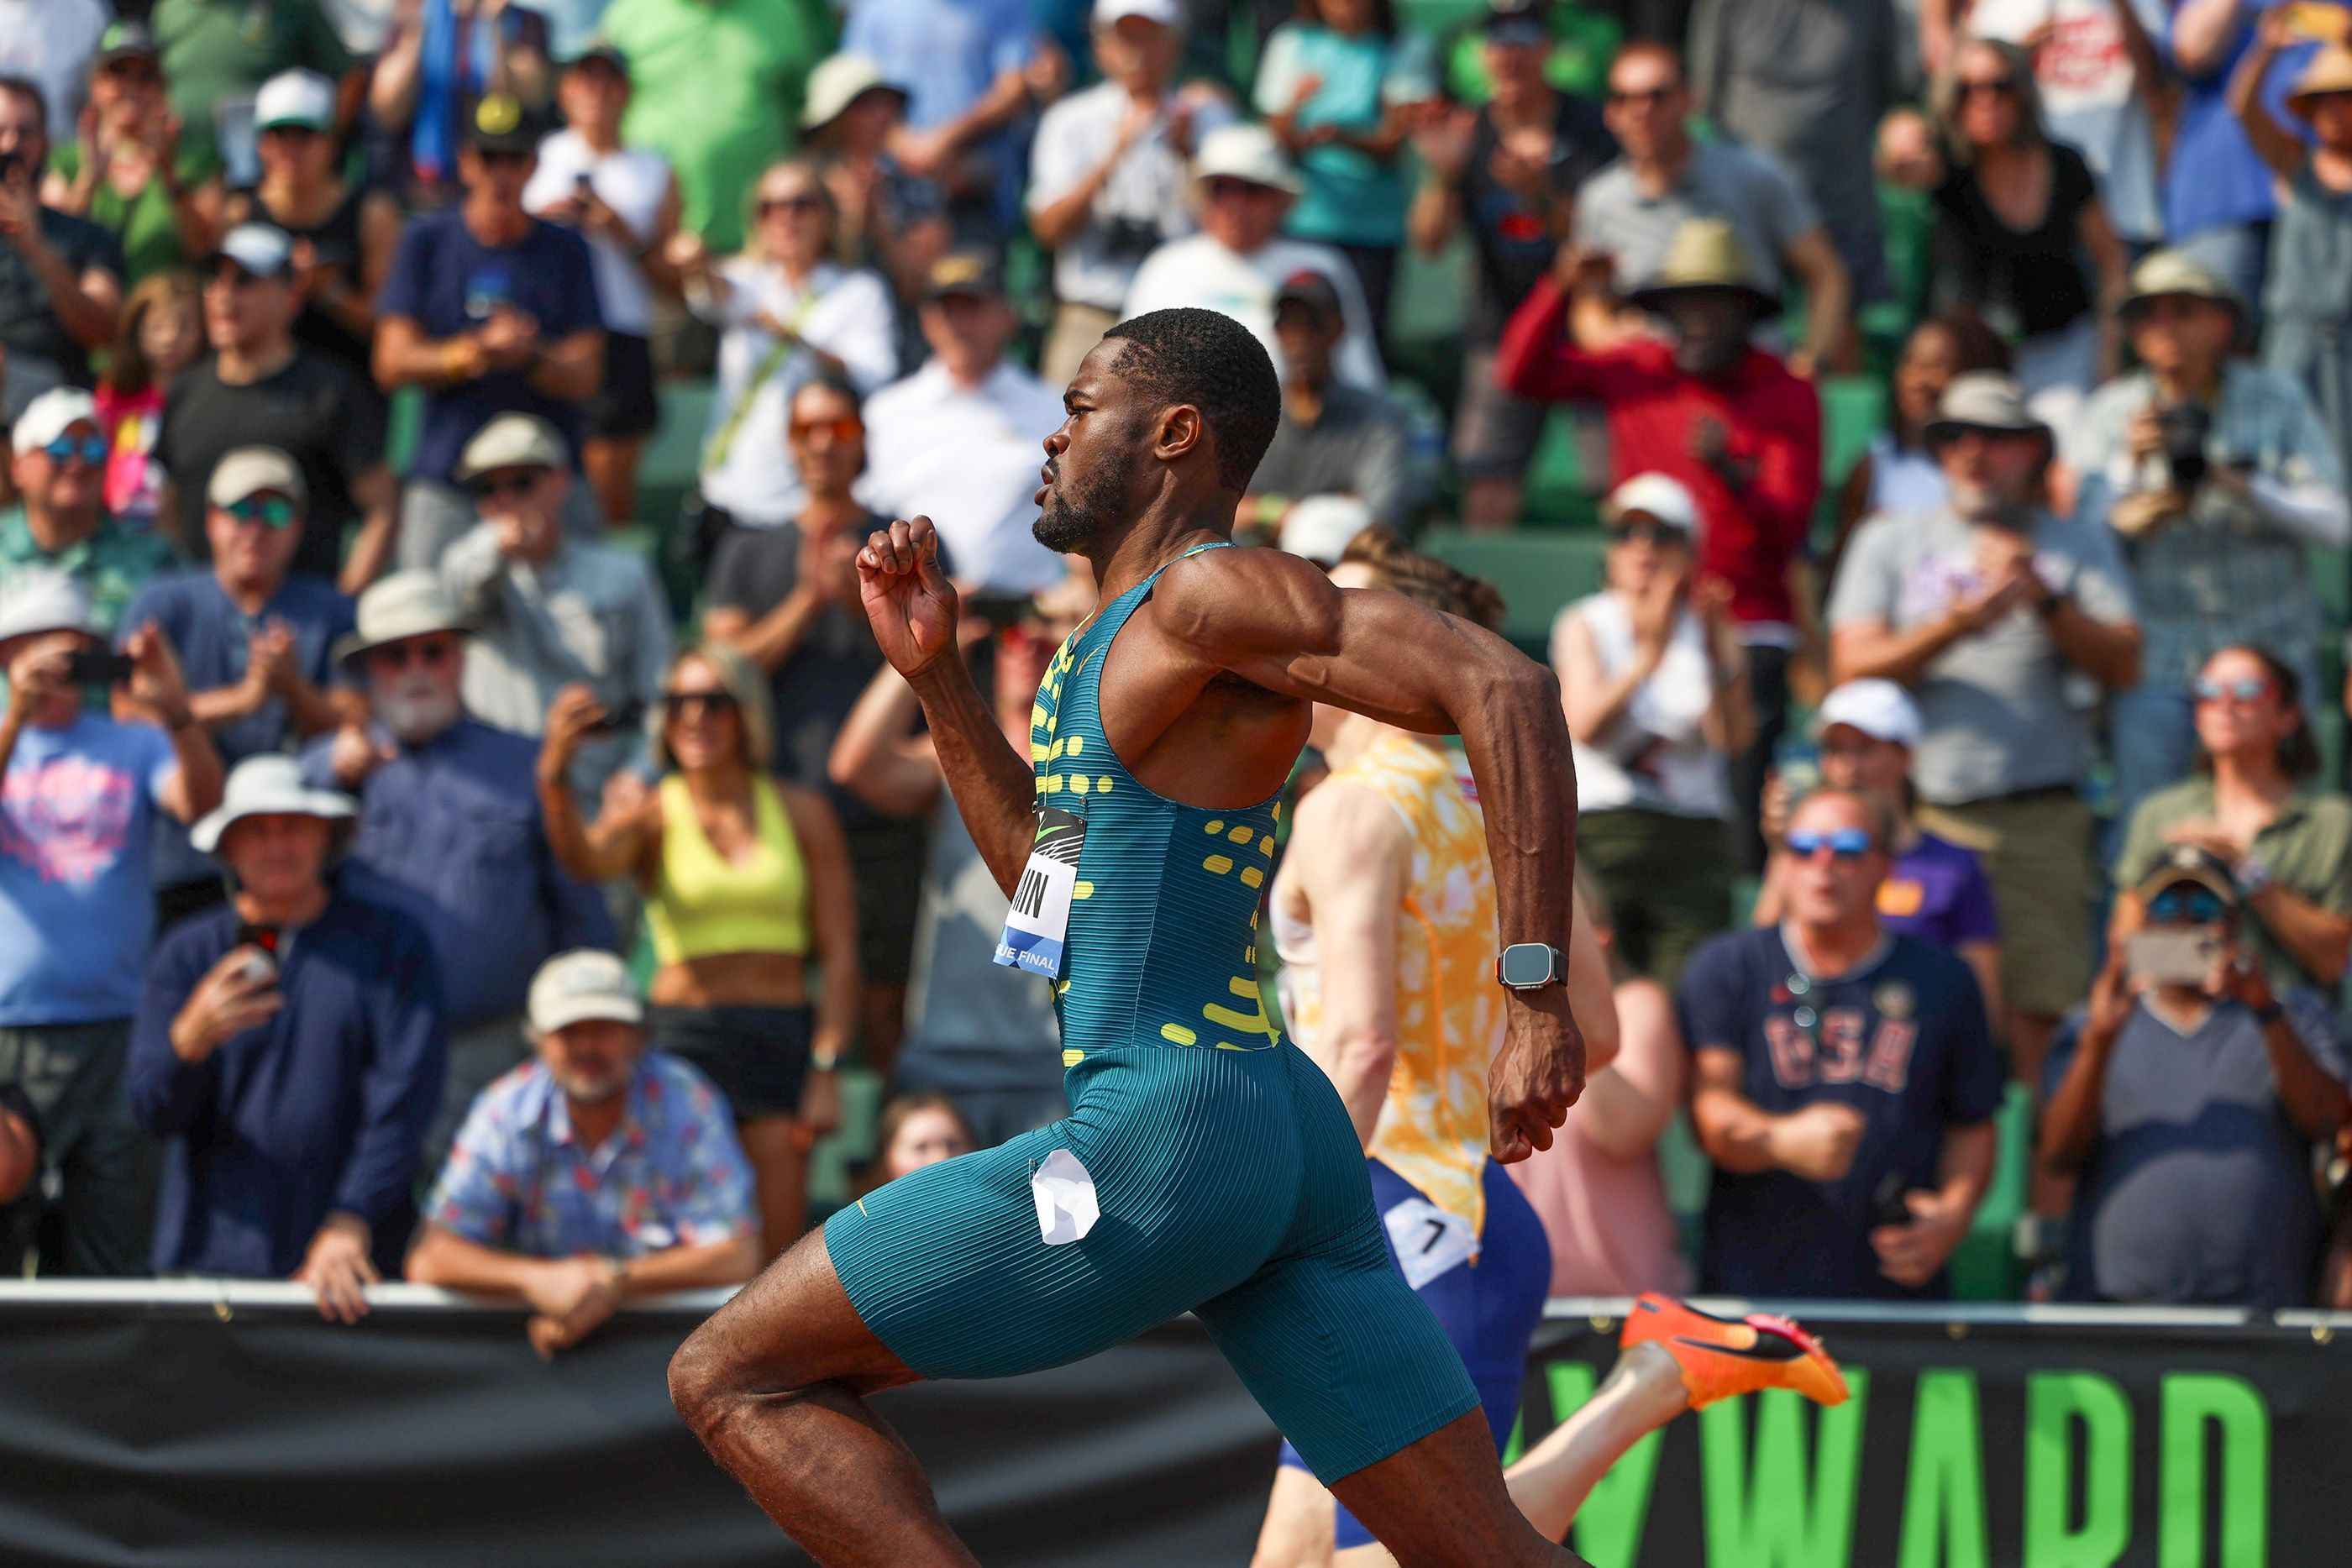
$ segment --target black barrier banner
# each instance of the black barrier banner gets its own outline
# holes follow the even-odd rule
[[[1786,1392],[1724,1403],[1643,1440],[1602,1480],[1578,1517],[1570,1542],[1597,1568],[2258,1568],[2352,1563],[2352,1356],[2327,1328],[1937,1322],[1821,1323],[1853,1388],[1848,1404],[1825,1412]],[[1615,1357],[1615,1322],[1547,1324],[1529,1374],[1522,1432],[1529,1444],[1587,1398]]]
[[[806,1562],[709,1461],[668,1408],[667,1358],[709,1304],[633,1310],[551,1364],[529,1352],[515,1311],[447,1304],[434,1292],[394,1288],[357,1328],[323,1324],[289,1287],[120,1289],[78,1299],[0,1284],[0,1565],[85,1568],[377,1568],[424,1563],[510,1568],[726,1568]],[[2352,1360],[2326,1327],[2101,1316],[2032,1322],[1813,1314],[1850,1373],[1855,1398],[1828,1413],[1783,1394],[1727,1403],[1643,1440],[1600,1484],[1570,1538],[1597,1568],[2314,1568],[2352,1562]],[[1274,1434],[1196,1325],[1180,1322],[1079,1365],[1020,1379],[896,1390],[876,1402],[926,1462],[948,1515],[988,1568],[1242,1568],[1249,1560],[1274,1464]],[[1529,1367],[1522,1442],[1533,1443],[1587,1397],[1615,1357],[1615,1322],[1579,1317],[1548,1323]]]

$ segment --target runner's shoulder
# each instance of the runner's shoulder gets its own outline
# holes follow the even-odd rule
[[[1205,550],[1179,559],[1163,570],[1151,594],[1152,620],[1160,632],[1205,653],[1316,651],[1337,645],[1339,622],[1339,595],[1323,571],[1307,559],[1274,549],[1245,547]]]

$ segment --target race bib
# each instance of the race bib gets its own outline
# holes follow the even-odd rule
[[[1472,1258],[1476,1250],[1476,1239],[1467,1219],[1440,1209],[1422,1197],[1413,1196],[1388,1209],[1382,1218],[1408,1285],[1416,1290]]]
[[[1048,807],[1037,810],[1037,831],[1031,854],[1016,886],[994,956],[995,963],[1055,980],[1061,978],[1069,916],[1085,832],[1084,819],[1065,810]]]

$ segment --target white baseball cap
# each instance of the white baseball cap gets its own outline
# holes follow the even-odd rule
[[[643,1022],[644,1011],[623,960],[609,951],[583,948],[555,955],[541,966],[529,988],[527,1013],[533,1033],[544,1035],[586,1020],[612,1020],[633,1024]]]
[[[881,90],[906,99],[905,90],[886,79],[878,64],[868,56],[844,52],[822,60],[808,76],[800,121],[802,130],[814,131],[831,122],[868,92]]]
[[[40,570],[26,573],[0,595],[0,644],[26,636],[58,632],[71,632],[92,637],[99,637],[89,593],[79,581],[60,571]]]
[[[1328,566],[1339,560],[1350,542],[1375,520],[1369,504],[1358,497],[1339,493],[1304,497],[1291,506],[1281,525],[1277,542],[1282,549]]]
[[[1851,727],[1876,740],[1915,747],[1924,732],[1924,722],[1918,706],[1906,689],[1895,682],[1881,678],[1865,678],[1847,682],[1829,692],[1819,708],[1815,725],[1816,736],[1837,725]]]
[[[257,445],[237,448],[219,458],[207,483],[206,498],[209,506],[228,507],[263,491],[273,491],[290,498],[299,507],[307,504],[307,487],[298,464],[287,454],[278,448]]]
[[[1088,19],[1092,27],[1108,27],[1128,17],[1139,17],[1172,29],[1182,29],[1186,14],[1178,0],[1097,0]]]
[[[1195,155],[1191,172],[1196,186],[1213,178],[1224,177],[1276,189],[1295,196],[1303,193],[1303,183],[1270,131],[1260,125],[1237,123],[1222,126],[1207,134]]]
[[[335,124],[336,90],[326,77],[307,69],[296,68],[279,73],[264,82],[255,99],[255,127],[259,131],[283,126],[296,126],[320,131],[329,131]]]
[[[207,265],[226,258],[254,278],[271,279],[291,277],[294,241],[283,229],[262,223],[245,223],[229,230],[207,261]]]
[[[11,444],[14,452],[21,455],[48,444],[79,423],[99,423],[98,411],[92,394],[75,387],[57,387],[36,397],[25,409],[12,426]]]
[[[298,759],[283,754],[263,754],[247,758],[230,771],[220,805],[192,825],[188,841],[201,853],[215,854],[226,830],[247,817],[267,815],[315,817],[333,822],[348,821],[357,814],[353,800],[338,792],[312,789],[304,782]]]
[[[564,468],[569,461],[569,451],[563,437],[550,422],[532,414],[509,413],[498,415],[484,425],[465,446],[455,476],[462,484],[495,470],[509,468]]]
[[[1689,534],[1696,544],[1703,530],[1699,511],[1692,493],[1680,481],[1662,473],[1650,472],[1633,476],[1616,486],[1605,499],[1601,509],[1603,520],[1612,525],[1627,515],[1639,513]]]

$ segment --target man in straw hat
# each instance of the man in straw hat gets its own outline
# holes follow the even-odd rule
[[[0,716],[0,773],[7,806],[0,823],[0,1082],[16,1082],[32,1097],[43,1125],[47,1163],[61,1176],[62,1256],[42,1260],[47,1273],[129,1275],[145,1273],[156,1175],[152,1145],[137,1132],[122,1105],[122,1067],[155,921],[150,858],[158,813],[186,822],[209,810],[221,796],[220,763],[206,732],[194,717],[167,642],[151,627],[131,633],[130,674],[87,667],[105,649],[84,591],[71,580],[53,575],[20,580],[0,594],[0,664],[8,674],[5,716]],[[119,720],[86,706],[92,678],[115,682]]]
[[[1191,192],[1202,232],[1163,244],[1145,259],[1128,293],[1122,315],[1131,318],[1162,308],[1197,307],[1217,309],[1247,326],[1276,366],[1283,361],[1275,327],[1276,297],[1286,281],[1302,269],[1322,273],[1338,293],[1347,328],[1335,361],[1340,382],[1378,392],[1386,381],[1377,348],[1377,331],[1352,267],[1331,247],[1281,235],[1281,227],[1305,186],[1272,133],[1261,125],[1237,124],[1216,129],[1202,139],[1191,164]]]
[[[1790,656],[1809,623],[1795,576],[1821,487],[1821,406],[1813,387],[1750,341],[1754,328],[1779,311],[1777,295],[1759,282],[1737,225],[1710,216],[1683,223],[1657,272],[1631,298],[1664,326],[1664,340],[1644,335],[1597,351],[1580,347],[1570,331],[1570,308],[1600,305],[1610,298],[1612,265],[1607,253],[1568,246],[1505,328],[1496,371],[1508,391],[1531,399],[1601,402],[1606,410],[1615,483],[1649,472],[1673,477],[1695,497],[1704,526],[1696,575],[1729,584],[1731,619],[1746,649],[1757,727],[1749,747],[1732,760],[1735,831],[1746,866],[1760,871],[1765,852],[1756,817],[1764,772],[1785,723]]]
[[[2129,561],[2145,642],[2138,685],[2118,695],[2112,714],[2117,821],[2125,823],[2142,799],[2188,775],[2196,754],[2190,687],[2207,658],[2232,643],[2262,646],[2294,668],[2314,691],[2324,622],[2308,560],[2313,545],[2340,549],[2352,535],[2338,454],[2304,390],[2291,378],[2231,353],[2245,325],[2246,305],[2225,280],[2181,251],[2168,249],[2140,262],[2121,310],[2139,367],[2098,389],[2070,434],[2066,458],[2079,477],[2077,520],[2107,525],[2132,541]]]
[[[294,1279],[313,1288],[322,1317],[349,1323],[366,1312],[364,1288],[397,1266],[411,1222],[420,1144],[441,1095],[446,1039],[431,948],[422,926],[403,913],[353,897],[327,874],[356,813],[348,796],[309,789],[293,757],[251,757],[232,772],[222,804],[194,826],[192,842],[224,863],[236,883],[231,905],[190,918],[163,941],[151,966],[134,1028],[125,1083],[132,1115],[167,1145],[152,1258],[157,1272]]]
[[[446,1149],[476,1091],[524,1059],[523,1019],[528,976],[551,955],[573,947],[607,946],[614,939],[612,921],[598,890],[574,881],[554,862],[540,812],[534,780],[538,747],[532,740],[487,725],[466,712],[460,693],[468,653],[463,621],[434,573],[395,572],[372,587],[358,601],[356,632],[335,646],[336,661],[358,679],[374,716],[372,723],[352,722],[310,747],[301,759],[310,785],[357,796],[362,808],[349,873],[371,899],[395,904],[422,920],[433,943],[451,1033],[448,1087],[425,1144],[429,1162]]]
[[[2041,500],[2053,435],[2027,409],[2020,385],[2009,376],[1978,371],[1953,380],[1926,433],[1950,489],[1946,508],[1922,517],[1881,517],[1864,527],[1848,550],[1828,608],[1835,679],[1885,678],[1912,689],[1925,724],[1913,758],[1921,826],[1978,852],[1995,890],[2010,1043],[2018,1077],[2033,1082],[2056,1019],[2078,1002],[2090,977],[2082,926],[2095,884],[2088,809],[2078,794],[2091,758],[2087,717],[2067,689],[2077,674],[2115,691],[2137,679],[2140,640],[2125,567],[2109,529],[2050,515]]]

